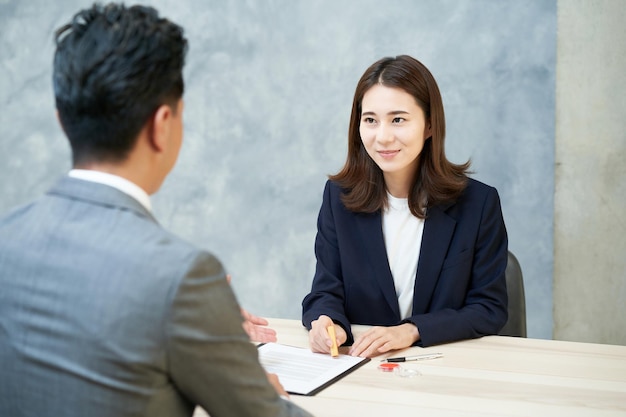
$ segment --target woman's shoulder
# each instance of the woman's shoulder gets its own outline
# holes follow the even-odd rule
[[[340,196],[341,194],[345,194],[347,190],[342,187],[338,182],[330,179],[327,179],[324,189],[324,194],[328,193],[332,196]]]
[[[472,178],[468,178],[466,186],[461,195],[457,201],[457,205],[461,205],[464,206],[477,204],[482,206],[487,201],[495,201],[499,200],[498,192],[495,187],[492,186]]]
[[[483,195],[494,193],[498,194],[496,188],[473,178],[468,177],[467,184],[462,194]]]
[[[475,179],[468,178],[466,186],[461,194],[454,202],[437,206],[437,209],[444,211],[450,216],[458,221],[474,221],[481,218],[482,214],[485,210],[489,211],[498,210],[500,206],[500,202],[497,190],[493,187]]]
[[[322,210],[331,210],[334,214],[334,216],[345,216],[349,217],[366,215],[368,214],[352,211],[345,207],[344,200],[345,194],[349,191],[336,181],[329,179],[325,183],[322,202]]]

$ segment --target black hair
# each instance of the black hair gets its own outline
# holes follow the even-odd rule
[[[133,147],[140,130],[160,105],[169,104],[176,112],[176,103],[182,97],[184,86],[182,73],[187,47],[182,28],[166,19],[160,17],[154,8],[141,6],[128,7],[113,3],[105,5],[95,4],[90,8],[78,12],[69,23],[58,29],[55,35],[56,47],[53,78],[56,105],[60,121],[71,145],[74,166],[96,161],[122,162]]]

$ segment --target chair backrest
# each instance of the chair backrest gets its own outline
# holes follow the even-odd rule
[[[502,329],[499,334],[505,336],[527,337],[526,322],[526,314],[525,295],[522,271],[519,263],[516,257],[509,251],[508,254],[508,261],[505,273],[506,279],[508,298],[508,320]]]

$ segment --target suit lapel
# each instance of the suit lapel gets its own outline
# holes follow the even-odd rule
[[[395,287],[389,265],[384,240],[382,228],[382,217],[380,213],[366,214],[357,216],[358,228],[367,255],[366,260],[370,265],[374,276],[379,285],[385,299],[396,316],[400,317],[399,307]]]
[[[456,221],[444,212],[449,206],[441,207],[435,206],[428,209],[428,213],[425,222],[418,264],[417,275],[414,290],[414,294],[413,314],[422,314],[428,311],[432,294],[436,285],[448,248],[456,226]]]

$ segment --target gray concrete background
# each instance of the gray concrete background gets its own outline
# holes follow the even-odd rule
[[[499,189],[512,250],[523,266],[526,287],[529,337],[552,338],[552,317],[555,109],[557,11],[556,0],[508,1],[477,0],[389,1],[295,0],[251,1],[146,0],[185,28],[191,45],[186,74],[185,141],[178,164],[154,200],[155,213],[165,227],[218,255],[233,275],[233,285],[241,303],[256,314],[299,319],[301,298],[308,292],[314,269],[313,244],[322,189],[327,174],[336,172],[344,163],[348,122],[353,90],[364,69],[382,56],[411,54],[429,66],[441,88],[448,122],[447,151],[451,161],[462,162],[471,157],[476,178]],[[54,30],[90,1],[0,0],[0,213],[37,197],[70,168],[69,148],[55,120],[51,78]]]
[[[558,14],[559,33],[556,128],[555,256],[554,271],[554,335],[555,339],[626,345],[626,248],[626,97],[626,2],[619,0],[592,1],[586,0],[559,1]]]

